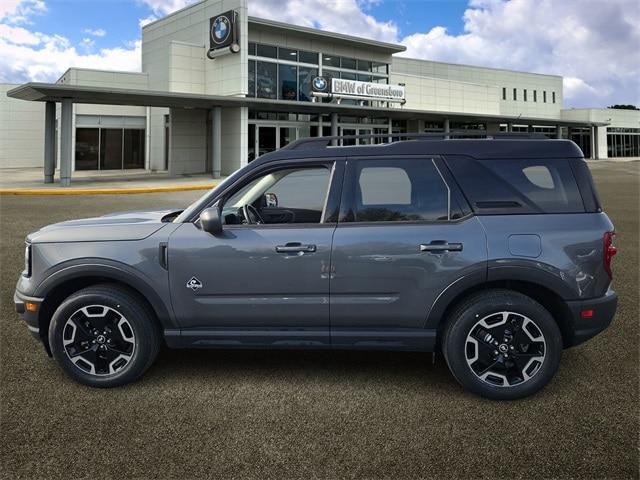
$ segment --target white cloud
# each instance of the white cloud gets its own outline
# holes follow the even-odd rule
[[[564,76],[566,107],[604,106],[614,103],[640,103],[638,80],[640,73],[640,9],[635,1],[621,0],[564,0],[560,2],[549,0],[472,0],[464,15],[464,33],[452,36],[442,27],[435,27],[424,33],[415,33],[401,40],[407,47],[406,56],[451,62],[505,68]]]
[[[46,11],[46,5],[41,0],[0,0],[0,53],[0,83],[15,83],[32,81],[47,82],[55,82],[69,67],[77,67],[134,71],[140,71],[141,53],[141,41],[137,40],[118,47],[95,50],[95,41],[89,37],[85,37],[75,47],[64,35],[49,35],[14,25],[18,23],[30,24],[29,17]],[[99,37],[107,33],[102,29],[88,31],[91,35]]]
[[[396,22],[378,20],[367,12],[381,0],[249,0],[249,13],[254,16],[384,41],[402,43],[408,48],[405,55],[418,58],[560,75],[564,77],[564,98],[567,107],[604,106],[615,103],[640,103],[639,81],[640,67],[640,8],[635,0],[471,0],[463,18],[464,28],[462,34],[452,35],[442,25],[401,37]],[[107,69],[140,70],[140,42],[122,47],[89,52],[86,40],[76,47],[85,50],[82,55],[65,37],[44,35],[15,25],[29,22],[29,17],[47,11],[43,0],[0,0],[0,81],[54,80],[70,66],[86,66]],[[136,0],[150,7],[150,15],[138,21],[141,26],[190,4],[195,0]]]
[[[141,28],[150,23],[158,19],[159,18],[152,14],[144,18],[138,20],[139,27]]]
[[[32,81],[41,82],[54,82],[70,67],[76,67],[130,71],[140,71],[141,41],[136,41],[133,47],[121,47],[105,49],[90,53],[81,53],[65,37],[57,36],[48,37],[43,36],[41,43],[36,46],[11,44],[4,38],[0,36],[0,51],[4,52],[0,59],[0,82],[7,83],[15,83]]]
[[[0,21],[13,24],[29,22],[28,18],[33,15],[44,13],[47,9],[43,0],[2,0],[0,3]]]
[[[196,2],[198,0],[138,0],[142,3],[147,5],[151,9],[154,14],[158,15],[163,16],[176,11]]]
[[[84,33],[97,37],[104,37],[106,34],[106,30],[101,28],[95,29],[94,29],[87,28],[83,30]]]
[[[319,28],[324,30],[392,42],[398,40],[398,26],[392,21],[378,21],[371,15],[362,10],[367,7],[367,2],[360,2],[356,0],[337,0],[331,1],[321,0],[249,0],[249,15],[303,26]],[[376,2],[368,0],[369,5]]]
[[[43,38],[43,35],[35,33],[21,27],[16,27],[4,24],[0,24],[0,38],[10,43],[18,45],[37,45],[41,43]]]

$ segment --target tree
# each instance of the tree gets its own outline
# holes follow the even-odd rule
[[[606,108],[612,109],[631,110],[640,110],[640,108],[637,107],[633,105],[621,104],[617,104],[608,107]]]

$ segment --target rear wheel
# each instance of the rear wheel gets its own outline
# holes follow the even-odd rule
[[[53,356],[68,375],[81,383],[95,387],[110,387],[122,385],[134,381],[142,375],[156,358],[160,344],[160,334],[153,314],[143,300],[133,293],[116,285],[99,285],[84,289],[73,294],[62,303],[53,315],[49,330],[49,340]]]
[[[561,334],[555,321],[546,309],[531,298],[517,292],[506,290],[492,290],[473,295],[456,308],[449,318],[443,339],[443,352],[448,365],[455,378],[468,390],[491,399],[517,399],[533,394],[545,386],[551,379],[559,366],[562,350]]]

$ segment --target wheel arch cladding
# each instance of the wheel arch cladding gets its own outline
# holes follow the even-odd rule
[[[61,303],[72,294],[87,287],[99,284],[113,284],[126,289],[145,302],[153,313],[161,328],[174,328],[172,317],[169,308],[153,289],[142,280],[122,270],[109,267],[96,265],[91,268],[84,266],[79,266],[66,269],[64,273],[56,276],[56,278],[50,277],[38,287],[38,296],[45,298],[40,307],[38,317],[40,336],[49,354],[48,335],[48,328],[53,314]]]
[[[544,285],[529,281],[510,279],[502,279],[498,280],[492,280],[465,286],[456,289],[448,294],[446,299],[438,298],[439,306],[434,305],[427,324],[437,329],[436,345],[440,346],[445,328],[451,314],[465,299],[474,294],[486,290],[503,289],[515,291],[527,296],[538,302],[549,312],[556,322],[561,332],[563,345],[565,348],[571,345],[573,340],[573,318],[571,310],[561,295]]]

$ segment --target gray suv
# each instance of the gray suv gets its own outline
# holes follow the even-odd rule
[[[369,349],[441,352],[455,378],[470,391],[494,399],[517,399],[534,393],[550,381],[558,367],[563,349],[579,344],[607,328],[614,315],[618,298],[610,288],[614,227],[600,205],[589,171],[578,147],[571,141],[501,136],[484,139],[453,139],[419,137],[377,145],[334,147],[335,138],[307,138],[254,160],[184,210],[120,213],[50,225],[26,237],[25,268],[18,281],[14,301],[28,328],[71,378],[93,387],[112,387],[136,380],[151,366],[163,342],[169,347]]]

